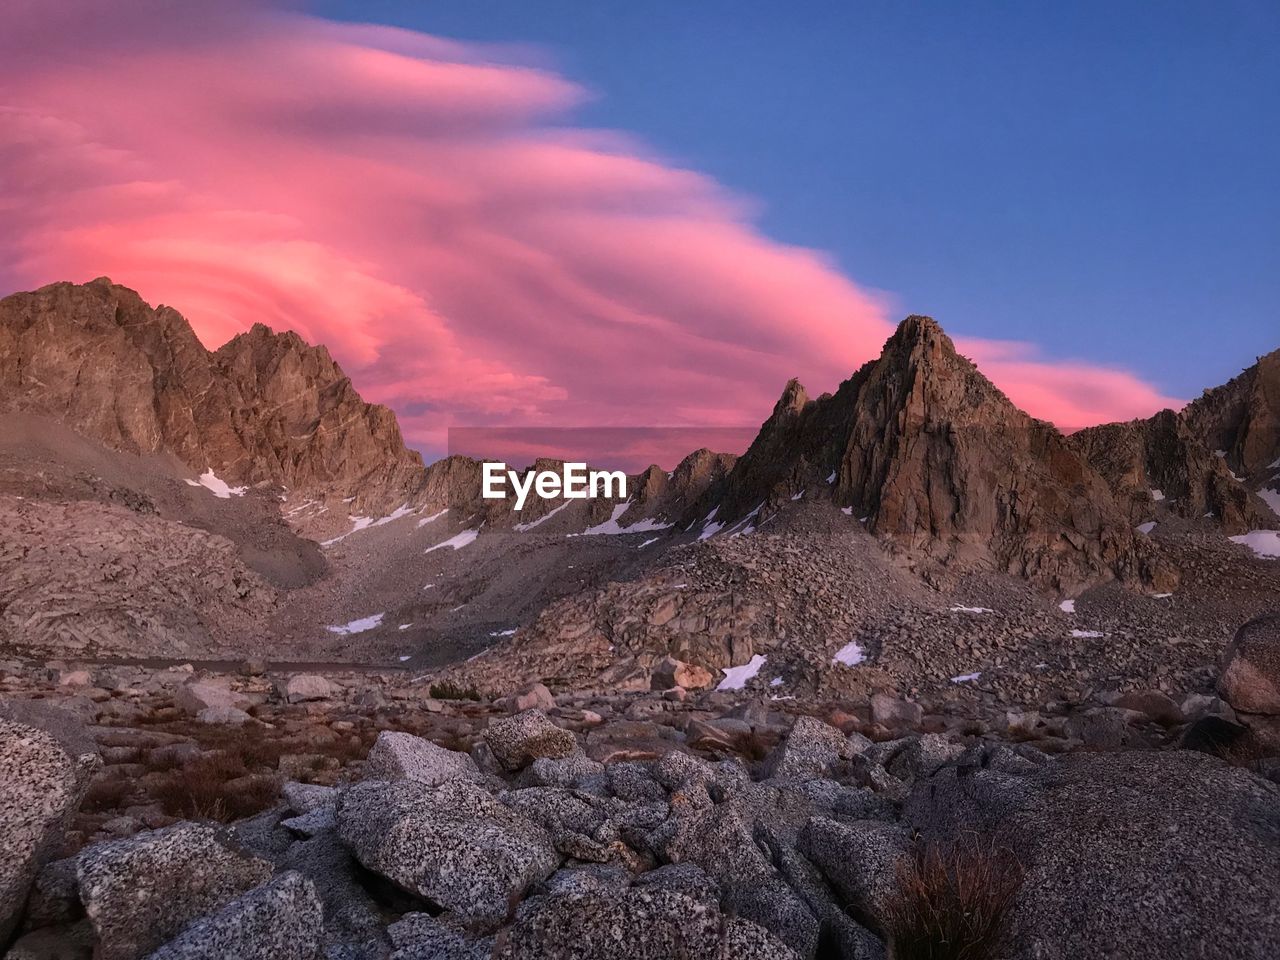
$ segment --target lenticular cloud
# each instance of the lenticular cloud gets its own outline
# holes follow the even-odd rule
[[[398,29],[337,23],[250,1],[196,6],[161,0],[121,5],[94,0],[17,0],[0,41],[0,180],[6,229],[0,237],[0,286],[7,290],[103,274],[184,311],[210,347],[259,321],[327,344],[367,397],[396,408],[410,440],[437,453],[450,425],[736,425],[761,421],[786,378],[797,374],[814,390],[828,389],[877,352],[892,328],[884,298],[855,285],[818,252],[771,242],[752,226],[747,207],[705,176],[670,165],[623,135],[569,126],[587,91],[520,51],[461,44]],[[1037,414],[1072,426],[1147,413],[1172,402],[1126,372],[1046,362],[1017,344],[965,341],[963,346],[1013,399]]]

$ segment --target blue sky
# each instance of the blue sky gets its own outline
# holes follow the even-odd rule
[[[470,0],[464,3],[326,0],[309,8],[325,17],[392,24],[459,39],[536,45],[561,72],[597,94],[573,122],[632,132],[675,163],[702,171],[761,205],[759,223],[773,238],[826,250],[852,280],[890,293],[898,313],[923,312],[968,335],[1034,340],[1053,356],[1127,365],[1172,395],[1190,398],[1280,344],[1280,189],[1275,172],[1280,168],[1280,6],[1272,3],[767,3],[744,0],[597,2],[558,0]]]

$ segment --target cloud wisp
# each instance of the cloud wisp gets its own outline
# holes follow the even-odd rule
[[[105,274],[183,312],[211,347],[258,321],[327,344],[366,397],[396,408],[408,439],[432,453],[442,452],[448,427],[502,424],[731,427],[762,421],[785,380],[796,375],[816,391],[831,388],[879,350],[892,329],[889,298],[853,283],[821,252],[773,242],[752,225],[750,206],[704,175],[671,164],[624,135],[572,126],[573,110],[591,95],[526,51],[463,44],[393,28],[329,22],[294,10],[244,0],[196,8],[169,0],[140,0],[125,11],[102,0],[19,0],[0,43],[0,195],[8,229],[0,240],[0,284],[9,289]],[[1034,414],[1070,426],[1142,415],[1176,402],[1128,372],[1041,358],[1026,344],[966,339],[960,345],[1011,398]]]

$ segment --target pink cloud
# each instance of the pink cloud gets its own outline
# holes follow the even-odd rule
[[[677,168],[622,134],[569,127],[573,109],[591,95],[524,51],[464,44],[385,27],[335,23],[249,0],[196,7],[170,0],[143,0],[124,9],[101,0],[23,1],[10,13],[0,47],[0,200],[8,228],[0,239],[0,284],[13,289],[104,274],[183,311],[211,347],[258,320],[328,345],[365,395],[399,410],[409,439],[440,453],[448,427],[461,425],[734,426],[762,421],[785,380],[796,374],[814,391],[829,389],[877,352],[892,328],[886,298],[852,282],[822,253],[771,241],[752,226],[750,205],[697,172]],[[1126,371],[1046,360],[1024,345],[965,339],[964,347],[1010,396],[1033,413],[1069,426],[1147,414],[1174,401]]]

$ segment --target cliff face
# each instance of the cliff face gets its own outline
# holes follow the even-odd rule
[[[1115,502],[1106,482],[1055,428],[1020,411],[967,360],[957,354],[951,341],[931,318],[913,316],[904,321],[887,343],[880,358],[864,366],[833,395],[810,401],[798,383],[790,382],[760,434],[722,487],[725,520],[763,503],[776,504],[826,483],[835,502],[866,522],[866,528],[923,558],[997,568],[1069,594],[1108,577],[1165,588],[1177,579],[1147,544],[1135,537],[1126,513]]]
[[[1229,466],[1237,473],[1249,479],[1264,479],[1262,472],[1280,468],[1280,349],[1258,359],[1256,363],[1224,385],[1208,390],[1198,399],[1189,404],[1183,413],[1191,429],[1205,444],[1210,451],[1221,451]]]
[[[1195,431],[1184,414],[1165,410],[1146,420],[1101,425],[1081,430],[1069,439],[1109,483],[1116,498],[1134,525],[1153,519],[1157,503],[1187,519],[1214,517],[1227,533],[1235,534],[1271,523],[1267,512],[1234,475],[1223,457],[1215,455]]]
[[[50,415],[114,449],[137,453],[170,452],[196,471],[211,469],[230,484],[273,481],[301,491],[322,489],[326,494],[352,495],[368,487],[408,489],[416,485],[422,466],[420,457],[405,447],[393,413],[384,407],[365,403],[324,347],[309,346],[293,333],[276,334],[259,324],[212,353],[204,348],[183,316],[169,307],[151,308],[134,292],[102,278],[83,285],[60,283],[0,300],[0,404],[1,408]]]

